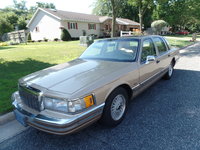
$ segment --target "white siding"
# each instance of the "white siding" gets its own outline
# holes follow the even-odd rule
[[[76,38],[80,37],[78,36],[83,36],[83,30],[87,31],[86,32],[86,35],[94,34],[98,36],[100,36],[100,24],[98,23],[92,23],[78,22],[74,22],[78,24],[78,29],[68,29],[68,22],[71,22],[69,21],[62,21],[62,26],[66,29],[67,29],[71,36],[71,37]],[[88,27],[88,24],[96,24],[96,30],[94,29],[90,29],[89,31]]]
[[[44,40],[44,38],[51,40],[54,40],[56,38],[60,39],[61,33],[60,24],[60,20],[59,20],[48,14],[42,11],[39,11],[37,15],[35,17],[30,25],[30,31],[32,40]],[[38,27],[38,32],[36,31],[36,27]]]

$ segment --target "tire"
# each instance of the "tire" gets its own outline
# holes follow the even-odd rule
[[[163,78],[166,80],[172,79],[171,78],[173,74],[174,68],[174,66],[172,62],[171,62],[168,68],[168,70],[166,74],[165,74]]]
[[[112,127],[116,126],[121,123],[124,118],[127,111],[128,101],[128,95],[125,89],[120,87],[116,89],[109,95],[109,96],[106,101],[103,112],[102,116],[100,120],[100,123],[105,126],[110,127]]]

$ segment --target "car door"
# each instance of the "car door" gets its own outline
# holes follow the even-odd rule
[[[165,42],[164,41],[161,37],[154,37],[152,38],[156,48],[158,52],[158,57],[157,57],[159,64],[158,62],[159,67],[159,71],[161,71],[165,69],[169,66],[171,60],[170,59],[170,55],[168,51],[168,49]]]
[[[140,79],[140,83],[145,83],[145,81],[147,81],[156,74],[158,70],[157,57],[157,52],[153,43],[152,39],[151,38],[147,38],[143,40],[141,44],[141,50],[139,62],[139,67]],[[147,62],[146,58],[148,57],[146,56],[155,56],[156,59],[153,61],[151,61]]]

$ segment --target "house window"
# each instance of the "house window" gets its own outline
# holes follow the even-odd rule
[[[39,32],[39,28],[38,25],[35,29],[36,32]]]
[[[96,24],[88,24],[88,29],[91,30],[91,29],[96,30]]]
[[[68,29],[78,29],[78,24],[73,22],[68,22]]]
[[[109,28],[109,26],[107,25],[105,25],[105,29],[108,30]]]

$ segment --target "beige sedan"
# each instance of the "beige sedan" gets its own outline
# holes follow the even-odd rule
[[[179,57],[179,51],[177,50],[171,49],[167,41],[162,36],[142,36],[140,37],[135,37],[115,38],[99,40],[86,49],[86,51],[78,58],[72,61],[45,69],[34,73],[20,79],[19,82],[19,90],[12,95],[13,103],[15,110],[16,119],[25,126],[31,126],[40,130],[50,133],[62,135],[71,133],[83,128],[98,120],[102,124],[108,126],[116,126],[122,121],[125,116],[128,106],[128,101],[148,87],[160,78],[170,79],[173,73],[173,68]]]

